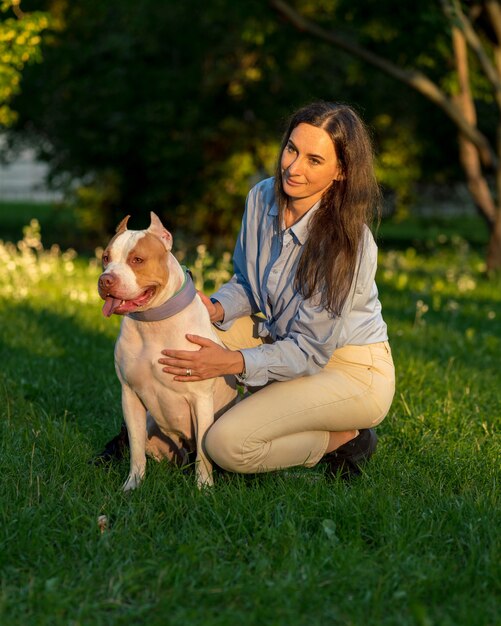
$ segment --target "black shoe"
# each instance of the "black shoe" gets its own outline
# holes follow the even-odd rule
[[[119,434],[105,444],[105,448],[90,461],[96,465],[107,465],[120,460],[124,457],[126,452],[129,448],[129,441],[127,428],[125,423],[123,422],[121,426],[121,429]]]
[[[333,476],[340,475],[341,478],[348,479],[361,473],[361,466],[375,453],[378,437],[373,429],[361,429],[358,436],[323,457],[320,462],[327,463],[328,467],[328,473]]]

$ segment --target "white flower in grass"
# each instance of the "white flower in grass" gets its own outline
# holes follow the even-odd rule
[[[425,323],[424,316],[429,311],[429,306],[421,299],[416,302],[416,310],[414,324],[416,326],[420,325]]]
[[[75,250],[71,248],[70,248],[60,255],[64,262],[65,261],[71,261],[77,258],[77,254]]]
[[[476,287],[476,282],[470,275],[463,274],[459,278],[457,285],[459,291],[464,292],[474,290]]]
[[[40,272],[44,275],[48,275],[52,273],[53,266],[54,265],[46,261],[41,261],[39,265]]]
[[[449,283],[457,281],[456,280],[456,274],[454,269],[450,268],[445,273],[446,278]]]

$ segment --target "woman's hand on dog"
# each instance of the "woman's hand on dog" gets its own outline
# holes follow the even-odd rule
[[[166,349],[162,351],[163,358],[159,359],[159,363],[163,365],[164,372],[174,375],[174,380],[182,382],[190,382],[212,378],[229,374],[241,374],[244,370],[245,364],[241,352],[227,349],[207,338],[196,335],[187,334],[186,338],[191,342],[201,347],[196,351]]]

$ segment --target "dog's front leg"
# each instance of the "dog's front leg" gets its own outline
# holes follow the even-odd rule
[[[127,480],[123,486],[123,491],[129,491],[138,487],[145,474],[146,466],[146,410],[142,402],[133,390],[126,384],[122,382],[122,409],[128,432],[130,449],[130,471]]]
[[[203,445],[203,440],[208,429],[214,421],[214,409],[213,394],[209,396],[205,396],[198,397],[195,403],[195,413],[194,426],[197,450],[196,465],[196,480],[198,488],[209,487],[214,484],[212,472],[212,464],[205,453]]]

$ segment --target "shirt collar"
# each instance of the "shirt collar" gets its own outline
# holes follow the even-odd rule
[[[271,205],[269,209],[268,214],[271,216],[278,216],[279,211],[278,210],[278,206],[275,200],[274,200]]]
[[[307,237],[309,222],[316,211],[319,207],[321,202],[320,198],[299,220],[289,228],[291,232],[302,246],[305,242]],[[271,216],[278,217],[278,205],[274,200],[269,210],[269,215]]]

